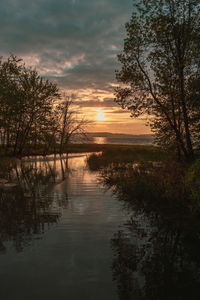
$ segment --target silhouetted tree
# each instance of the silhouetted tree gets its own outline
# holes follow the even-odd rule
[[[10,56],[6,61],[0,60],[0,122],[1,142],[5,148],[9,148],[12,144],[14,154],[21,154],[26,145],[31,145],[41,139],[41,135],[48,124],[54,103],[60,96],[56,85],[43,78],[38,75],[37,71],[26,67],[21,60],[14,56]]]
[[[148,114],[152,115],[151,124],[155,131],[158,139],[162,142],[164,136],[171,136],[170,144],[176,145],[177,150],[184,154],[185,158],[189,160],[193,158],[193,145],[194,139],[199,139],[199,135],[195,128],[199,123],[199,87],[197,83],[200,77],[200,50],[199,46],[200,38],[200,1],[156,0],[145,1],[145,0],[137,1],[136,9],[131,18],[130,22],[126,24],[127,36],[125,40],[123,53],[118,56],[119,60],[122,65],[122,69],[115,74],[118,80],[126,85],[116,88],[116,100],[122,107],[130,110],[133,117],[137,117],[143,114]]]
[[[86,137],[86,130],[87,126],[90,122],[83,117],[78,117],[78,116],[73,106],[74,103],[72,97],[65,97],[65,98],[57,107],[57,112],[59,119],[59,123],[58,121],[59,126],[57,132],[58,130],[58,140],[60,147],[60,153],[62,153],[65,146],[66,149],[68,144],[76,135],[79,139],[83,136]]]

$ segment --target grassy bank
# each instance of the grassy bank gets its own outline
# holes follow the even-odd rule
[[[74,153],[91,152],[95,152],[102,151],[103,147],[101,145],[95,144],[70,144],[65,148],[64,148],[62,152],[65,153]],[[47,150],[42,146],[35,148],[28,147],[23,150],[22,154],[15,155],[18,157],[30,156],[43,155],[58,154],[60,153],[60,149],[58,144],[56,147],[51,148]],[[5,157],[13,157],[13,149],[12,147],[10,148],[5,150],[2,148],[0,148],[0,158]]]
[[[91,170],[97,170],[108,165],[113,163],[117,164],[124,163],[128,163],[146,161],[161,161],[165,159],[170,155],[168,154],[159,148],[154,146],[136,145],[104,145],[103,149],[101,154],[92,154],[88,159],[88,163]]]
[[[95,152],[101,152],[98,154],[92,154],[88,160],[89,167],[94,170],[107,165],[111,163],[118,163],[151,160],[155,161],[164,159],[166,157],[166,153],[162,151],[158,148],[153,146],[135,145],[128,145],[106,144],[69,144],[67,148],[64,149],[63,153],[72,153]],[[15,160],[16,159],[13,155],[13,149],[11,148],[6,151],[0,148],[0,170],[4,170],[9,169]],[[60,153],[58,144],[57,147],[48,150],[48,153],[42,146],[35,149],[28,148],[23,150],[23,154],[16,157],[20,158],[26,156],[47,155]]]
[[[65,148],[63,149],[62,153],[72,153],[95,152],[103,152],[103,156],[112,161],[113,159],[116,161],[130,161],[140,159],[142,156],[146,159],[159,159],[165,155],[163,151],[161,151],[158,147],[141,145],[130,145],[108,144],[85,144],[70,144]],[[42,146],[35,148],[28,147],[24,149],[22,154],[17,156],[44,155],[57,154],[61,152],[58,144],[57,146],[47,150]],[[2,148],[0,148],[0,157],[13,157],[13,149],[11,148],[5,150]]]

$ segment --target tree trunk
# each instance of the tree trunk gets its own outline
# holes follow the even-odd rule
[[[181,66],[180,75],[180,93],[182,108],[183,117],[184,125],[186,140],[187,149],[188,155],[186,158],[188,160],[193,160],[194,158],[194,154],[191,140],[191,136],[189,127],[188,114],[186,105],[185,100],[185,95],[184,78],[183,69]]]

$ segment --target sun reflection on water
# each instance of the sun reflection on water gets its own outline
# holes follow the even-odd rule
[[[97,144],[106,144],[107,142],[107,138],[105,137],[94,137],[93,140],[94,143]]]

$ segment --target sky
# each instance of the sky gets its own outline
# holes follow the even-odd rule
[[[75,103],[77,112],[93,122],[88,131],[139,134],[150,133],[150,129],[145,124],[145,119],[134,119],[130,118],[130,113],[121,109],[121,107],[114,102],[114,89],[118,84],[115,78],[115,70],[120,69],[120,65],[117,59],[117,55],[122,51],[124,38],[126,37],[125,24],[129,20],[134,7],[134,0],[36,0],[32,1],[24,0],[0,0],[0,38],[1,42],[0,51],[0,55],[6,57],[11,53],[20,57],[25,61],[26,65],[37,69],[40,75],[45,77],[56,83],[62,92],[68,95],[72,95]]]

